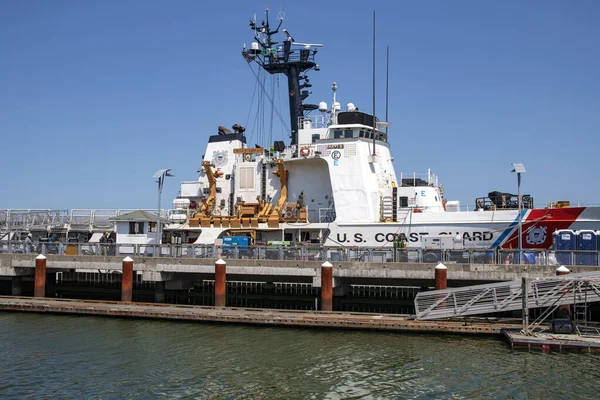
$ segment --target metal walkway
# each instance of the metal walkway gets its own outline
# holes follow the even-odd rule
[[[520,310],[524,308],[523,295],[523,284],[521,280],[513,281],[425,292],[418,293],[415,299],[416,318],[420,320],[431,320],[462,316],[477,315],[509,311]],[[565,304],[580,304],[600,301],[600,272],[591,272],[587,273],[574,274],[527,280],[527,308],[551,307]]]

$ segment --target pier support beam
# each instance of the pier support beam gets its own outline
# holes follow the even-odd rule
[[[55,297],[56,293],[56,288],[57,278],[56,273],[47,273],[46,275],[45,296],[46,297]]]
[[[332,264],[327,261],[321,265],[321,311],[333,311],[333,272]]]
[[[435,267],[435,290],[442,290],[447,288],[447,268],[444,264],[440,263]]]
[[[215,262],[215,278],[214,297],[214,301],[215,307],[226,307],[226,262],[220,259]]]
[[[45,297],[46,283],[46,258],[42,253],[36,257],[35,262],[35,269],[34,292],[34,297]]]
[[[157,281],[155,284],[154,302],[157,303],[165,303],[166,298],[165,291],[165,282],[163,281]]]
[[[11,295],[14,296],[22,296],[22,277],[20,276],[14,276],[12,277],[11,288]]]
[[[133,259],[129,257],[124,258],[122,264],[122,279],[121,302],[132,302],[133,278]]]
[[[559,318],[571,318],[571,306],[569,305],[560,305],[557,309],[557,314]],[[570,271],[567,267],[561,265],[560,267],[559,267],[555,270],[556,276],[567,275],[571,272]],[[565,291],[565,296],[568,296],[568,291]]]

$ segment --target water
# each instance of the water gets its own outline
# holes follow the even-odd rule
[[[500,398],[546,399],[565,398],[597,398],[600,371],[597,367],[600,355],[585,353],[550,353],[514,351],[502,340],[470,337],[252,327],[244,326],[8,313],[0,313],[0,398],[119,399],[124,398],[277,399]]]

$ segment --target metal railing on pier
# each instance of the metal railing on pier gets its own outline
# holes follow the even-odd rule
[[[174,244],[157,245],[153,244],[127,244],[115,243],[109,244],[48,242],[28,244],[23,241],[2,241],[0,245],[0,253],[15,254],[34,253],[66,255],[124,256],[195,258],[249,259],[266,260],[284,260],[329,261],[333,262],[344,261],[386,263],[406,262],[411,263],[482,264],[567,265],[600,266],[600,251],[573,251],[523,250],[520,254],[519,250],[490,249],[436,250],[416,248],[349,247],[309,246],[305,245],[275,246],[238,246],[216,245]]]
[[[417,320],[427,320],[501,312],[523,310],[523,292],[527,300],[527,307],[532,308],[549,307],[563,304],[586,303],[600,300],[600,273],[596,272],[573,274],[527,281],[528,289],[523,291],[523,281],[519,280],[458,288],[454,288],[418,293],[414,301]],[[583,286],[579,283],[583,281],[591,283]]]

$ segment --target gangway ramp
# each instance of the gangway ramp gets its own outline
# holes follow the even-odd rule
[[[429,320],[485,314],[518,310],[523,310],[523,280],[511,281],[417,293],[415,301],[416,320]],[[527,308],[549,307],[566,304],[588,303],[600,301],[600,272],[590,272],[535,279],[527,279]]]

